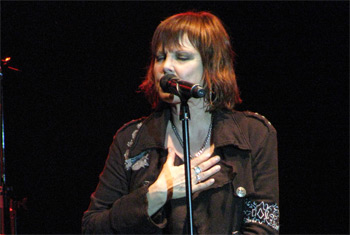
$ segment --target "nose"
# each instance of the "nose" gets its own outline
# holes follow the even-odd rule
[[[164,74],[174,74],[174,70],[173,61],[171,57],[171,56],[168,55],[164,60],[163,65],[163,70]]]

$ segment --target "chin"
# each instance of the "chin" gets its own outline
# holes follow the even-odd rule
[[[162,92],[158,95],[160,95],[160,99],[167,103],[172,104],[176,104],[181,103],[181,101],[179,97],[172,94],[170,93],[166,93]]]

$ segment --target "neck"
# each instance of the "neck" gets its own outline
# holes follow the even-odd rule
[[[191,100],[188,102],[190,114],[191,119],[188,122],[190,142],[190,153],[193,157],[201,150],[207,150],[210,146],[210,137],[209,132],[211,132],[211,113],[206,112],[206,107],[203,102],[203,99],[196,99],[195,101]],[[176,130],[174,131],[170,121],[167,128],[168,138],[167,145],[173,146],[178,156],[183,157],[182,154],[183,151],[180,143],[182,141],[183,137],[182,122],[179,118],[181,104],[177,104],[172,106],[171,111],[172,116],[171,118]],[[177,138],[175,132],[177,132],[178,136]],[[178,140],[180,136],[181,141]]]
[[[188,122],[191,145],[196,149],[198,148],[198,145],[202,145],[204,139],[207,135],[211,121],[211,113],[206,111],[206,106],[203,102],[203,99],[196,99],[195,101],[189,100],[188,105],[189,105],[190,119]],[[172,119],[175,126],[182,139],[182,121],[178,118],[181,110],[181,104],[177,104],[172,107]]]

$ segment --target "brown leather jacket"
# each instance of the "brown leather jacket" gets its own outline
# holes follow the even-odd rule
[[[210,187],[202,191],[193,194],[193,217],[195,234],[277,234],[279,229],[279,197],[277,151],[277,142],[276,131],[268,120],[256,113],[233,111],[220,111],[214,113],[212,135],[211,141],[215,146],[215,155],[220,155],[221,171],[214,175],[215,183]],[[100,176],[100,181],[95,191],[91,196],[91,202],[87,211],[83,214],[82,225],[83,233],[93,233],[152,234],[181,234],[185,232],[186,202],[184,198],[168,201],[163,208],[150,218],[147,213],[147,199],[146,195],[148,188],[157,178],[167,157],[167,151],[164,147],[165,133],[170,114],[168,109],[152,113],[149,117],[136,120],[124,125],[116,134],[110,147],[110,151],[103,171]],[[175,164],[183,164],[181,159],[177,158]]]

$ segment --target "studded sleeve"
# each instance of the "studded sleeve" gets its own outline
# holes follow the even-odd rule
[[[250,139],[252,147],[252,167],[254,186],[254,193],[245,200],[244,210],[243,233],[246,234],[279,234],[279,196],[278,173],[278,162],[277,139],[277,133],[269,121],[263,119],[255,121],[251,128],[250,135]]]

